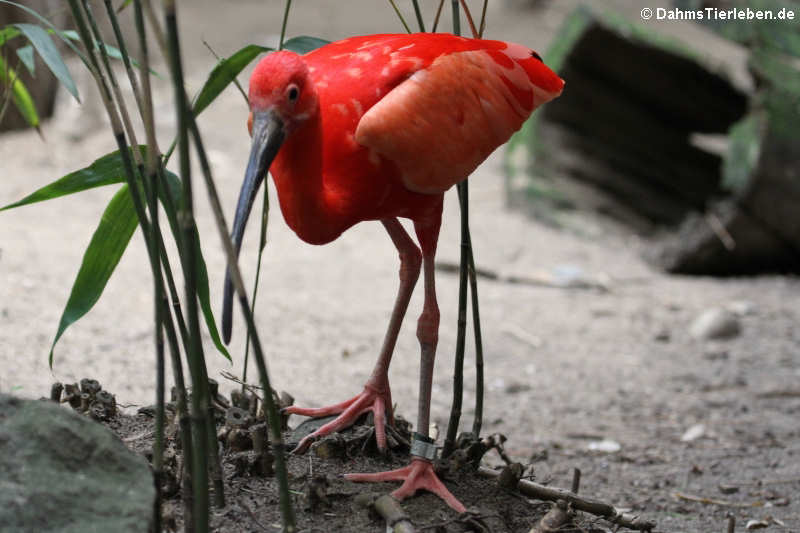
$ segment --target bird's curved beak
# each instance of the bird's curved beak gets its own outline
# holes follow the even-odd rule
[[[231,237],[238,258],[246,224],[254,201],[259,188],[285,137],[285,127],[283,121],[277,113],[270,109],[262,111],[252,111],[252,143],[248,164],[237,205]],[[232,310],[233,288],[229,270],[226,270],[223,301],[222,327],[224,340],[226,344],[230,341],[232,330]]]

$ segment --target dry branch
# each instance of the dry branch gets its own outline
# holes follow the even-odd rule
[[[630,529],[640,531],[651,531],[656,523],[644,520],[635,515],[621,512],[612,505],[593,499],[579,496],[565,489],[547,487],[537,483],[525,480],[521,480],[516,488],[524,495],[542,500],[555,502],[561,500],[567,502],[574,509],[602,517],[612,523]],[[481,466],[477,472],[484,477],[497,478],[501,473]]]
[[[396,533],[417,533],[416,529],[401,506],[399,501],[390,495],[386,494],[376,499],[372,505],[375,511],[383,517],[387,525],[387,529],[394,531]]]
[[[674,496],[679,499],[698,503],[730,507],[746,508],[753,507],[764,507],[764,501],[744,502],[732,502],[727,500],[723,500],[694,495],[675,492]]]

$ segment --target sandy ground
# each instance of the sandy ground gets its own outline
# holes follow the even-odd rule
[[[726,279],[670,277],[652,269],[640,259],[638,239],[595,231],[590,239],[548,228],[506,208],[499,150],[471,178],[472,237],[479,266],[504,274],[531,275],[569,265],[608,282],[609,291],[547,288],[483,280],[480,289],[487,383],[485,431],[501,431],[510,437],[509,452],[522,460],[544,448],[584,451],[587,437],[614,439],[626,452],[663,444],[677,456],[692,445],[718,451],[738,444],[743,432],[772,433],[789,456],[800,449],[795,431],[800,371],[800,282],[794,277],[769,276]],[[101,299],[90,314],[68,330],[57,347],[52,373],[47,364],[48,351],[85,247],[114,188],[107,188],[0,214],[0,390],[28,397],[46,395],[51,382],[95,377],[124,404],[147,405],[154,397],[151,284],[142,237],[137,233]],[[396,290],[397,255],[380,224],[360,224],[327,247],[306,246],[284,225],[271,189],[272,211],[256,316],[275,386],[293,392],[299,405],[324,405],[358,392],[373,366]],[[58,115],[44,126],[45,143],[32,132],[5,134],[0,143],[0,203],[6,204],[114,149],[92,91],[85,88],[83,109],[61,97]],[[198,89],[214,62],[201,38],[225,56],[247,43],[274,44],[283,2],[193,2],[180,6],[189,88]],[[250,146],[244,124],[247,112],[236,90],[229,90],[202,116],[201,125],[230,221]],[[289,35],[308,34],[333,39],[353,34],[399,30],[389,7],[372,1],[297,2],[289,26]],[[558,1],[537,10],[522,9],[521,2],[490,2],[488,36],[522,42],[542,51],[576,1]],[[433,395],[432,420],[445,428],[449,409],[456,324],[457,277],[440,271],[437,280],[442,323]],[[397,346],[390,377],[399,412],[410,418],[416,412],[418,353],[414,324],[421,307],[421,294],[415,295]],[[750,312],[741,318],[742,334],[728,341],[696,341],[689,334],[689,325],[704,309],[747,301]],[[224,260],[204,193],[198,195],[197,211],[215,310],[220,307]],[[685,23],[653,23],[659,30],[677,35],[736,68],[743,53]],[[230,388],[220,371],[241,372],[244,328],[237,313],[230,365],[206,342],[209,372]],[[458,261],[458,208],[454,193],[447,198],[438,258],[452,264]],[[157,107],[163,147],[171,141],[171,91],[159,82]],[[468,342],[464,424],[471,424],[474,397],[472,347]],[[251,227],[242,252],[242,265],[250,280],[255,270],[257,231]],[[684,430],[697,423],[705,424],[705,435],[695,443],[679,442]],[[797,504],[777,511],[795,531],[800,525]],[[797,462],[785,457],[779,476],[800,478]],[[637,19],[640,6],[622,1],[606,3]],[[788,392],[765,401],[764,393]],[[673,466],[689,473],[691,463]]]

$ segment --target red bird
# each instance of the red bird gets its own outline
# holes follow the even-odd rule
[[[253,71],[249,86],[251,151],[235,217],[232,238],[238,253],[254,198],[268,168],[272,173],[284,219],[302,240],[312,244],[326,244],[360,221],[377,220],[383,224],[400,255],[400,287],[376,366],[362,392],[345,402],[318,409],[290,407],[287,412],[315,417],[339,414],[337,418],[302,440],[295,451],[302,452],[319,437],[351,425],[362,413],[373,410],[378,447],[386,449],[385,424],[393,421],[388,369],[400,327],[422,266],[425,300],[416,331],[421,347],[420,386],[417,423],[410,466],[391,472],[347,475],[351,481],[404,481],[393,494],[400,500],[422,489],[436,493],[458,512],[466,510],[437,477],[432,468],[434,446],[428,436],[431,384],[440,321],[434,286],[434,259],[440,226],[444,191],[467,177],[494,150],[511,136],[538,106],[558,96],[564,84],[530,48],[506,42],[463,38],[444,33],[358,36],[331,43],[303,56],[284,50],[264,57]],[[223,333],[227,343],[231,334],[232,286],[226,276],[223,315]],[[413,221],[419,248],[400,224],[398,216]]]

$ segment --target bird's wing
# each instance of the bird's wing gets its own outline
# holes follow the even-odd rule
[[[495,41],[478,41],[487,44],[482,48],[441,54],[425,66],[420,68],[391,90],[365,113],[357,125],[354,140],[395,163],[401,172],[403,182],[409,190],[424,193],[440,193],[467,177],[490,153],[510,138],[536,107],[560,94],[564,82],[542,64],[537,55],[523,46]]]

